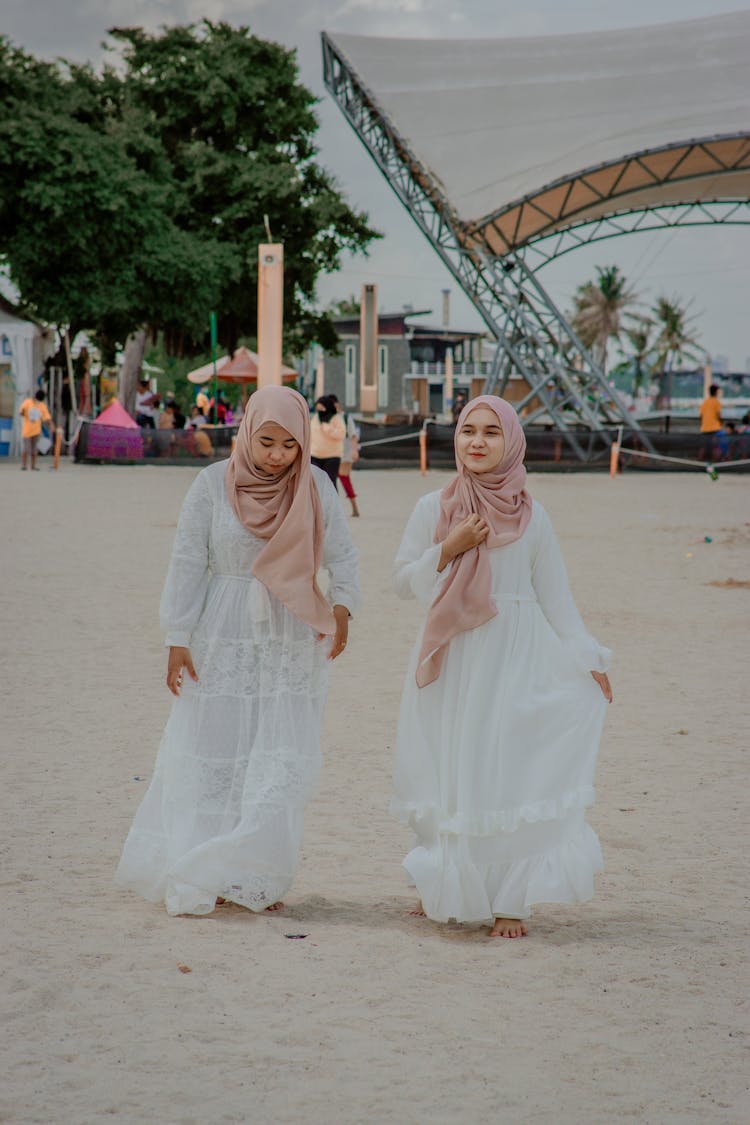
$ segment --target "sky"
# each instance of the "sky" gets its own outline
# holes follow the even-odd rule
[[[0,32],[34,55],[100,63],[105,56],[102,45],[112,26],[140,26],[155,32],[161,25],[194,22],[204,17],[250,27],[254,33],[297,50],[301,78],[319,98],[319,161],[335,176],[350,204],[367,212],[371,223],[385,235],[366,258],[347,259],[339,273],[321,278],[317,292],[321,305],[359,293],[363,282],[377,283],[381,310],[395,311],[406,305],[434,310],[433,323],[440,323],[443,288],[451,289],[451,326],[470,329],[482,327],[477,314],[399,202],[323,87],[320,42],[320,31],[422,38],[510,37],[559,34],[655,24],[749,9],[750,3],[727,0],[580,0],[305,0],[83,0],[0,0]],[[660,294],[687,302],[700,342],[712,356],[727,356],[733,370],[750,371],[750,227],[709,228],[627,236],[576,251],[544,268],[540,276],[552,299],[567,310],[577,286],[593,277],[597,265],[618,265],[640,297],[644,313]]]

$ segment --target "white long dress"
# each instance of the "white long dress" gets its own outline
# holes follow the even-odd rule
[[[416,845],[403,862],[430,919],[480,922],[498,916],[527,917],[534,902],[582,902],[593,895],[593,875],[603,867],[599,843],[583,812],[594,800],[593,777],[607,703],[589,671],[607,671],[610,653],[588,634],[573,601],[557,540],[546,512],[535,500],[525,533],[512,544],[489,551],[493,595],[500,613],[488,622],[450,640],[437,681],[418,689],[414,678],[422,632],[411,655],[401,704],[397,742],[393,813],[415,830]],[[436,573],[441,547],[433,542],[440,511],[439,491],[420,499],[406,528],[394,567],[395,590],[401,597],[415,596],[428,607],[451,569]]]
[[[318,641],[312,628],[298,619],[251,574],[252,565],[266,542],[251,535],[238,520],[224,492],[225,461],[210,465],[197,476],[183,504],[159,612],[167,645],[189,646],[200,681],[195,684],[185,672],[180,698],[174,700],[158,753],[153,779],[134,819],[116,875],[117,882],[152,901],[164,901],[170,915],[211,913],[218,895],[258,912],[281,898],[293,881],[302,834],[304,809],[321,768],[320,731],[329,678],[331,640]],[[337,497],[326,474],[312,466],[325,520],[323,565],[330,575],[329,602],[345,605],[353,614],[359,604],[358,555]]]

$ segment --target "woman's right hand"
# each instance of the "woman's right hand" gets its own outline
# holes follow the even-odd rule
[[[170,646],[169,651],[166,683],[168,688],[175,696],[179,696],[183,677],[183,668],[186,669],[191,678],[197,682],[199,677],[195,670],[189,648],[176,646]]]
[[[443,543],[438,568],[439,573],[455,558],[466,551],[475,547],[485,540],[489,532],[489,524],[481,517],[474,512],[452,528]]]

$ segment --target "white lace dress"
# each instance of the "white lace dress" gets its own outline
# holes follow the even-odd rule
[[[418,689],[414,678],[421,633],[410,660],[400,709],[392,812],[415,830],[416,845],[403,862],[430,919],[480,922],[498,916],[527,917],[534,902],[582,902],[593,895],[593,874],[602,868],[600,845],[583,812],[594,800],[593,777],[607,703],[589,671],[607,671],[610,654],[588,634],[573,601],[562,557],[548,516],[535,500],[525,533],[512,544],[489,551],[493,594],[500,613],[482,626],[451,639],[437,681]],[[420,499],[409,521],[395,563],[394,577],[397,594],[431,604],[450,570],[436,573],[441,547],[433,542],[441,504],[437,491]]]
[[[185,672],[181,695],[173,704],[157,757],[154,776],[135,817],[117,871],[117,882],[152,901],[164,901],[170,915],[211,913],[218,895],[259,912],[283,896],[294,878],[302,835],[304,808],[318,776],[321,759],[319,739],[330,668],[327,658],[331,640],[317,641],[312,629],[289,612],[250,571],[265,542],[252,536],[236,518],[225,493],[226,461],[211,465],[197,476],[183,504],[159,613],[168,645],[189,646],[200,681],[195,684]],[[331,578],[327,598],[355,612],[360,600],[356,550],[334,489],[325,473],[312,467],[326,522],[323,565]]]

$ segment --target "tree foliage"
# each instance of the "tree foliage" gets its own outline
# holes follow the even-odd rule
[[[655,358],[654,348],[655,340],[654,321],[645,316],[641,316],[634,320],[632,324],[623,330],[628,347],[633,370],[633,395],[637,396],[646,379],[650,376],[654,366]]]
[[[574,299],[572,323],[583,344],[592,349],[595,358],[604,369],[606,365],[607,347],[609,341],[619,342],[624,325],[623,319],[636,302],[634,291],[627,285],[626,280],[617,266],[597,267],[597,280],[588,282],[578,287]]]
[[[657,298],[652,310],[657,331],[655,345],[657,352],[657,366],[664,371],[687,359],[696,362],[702,362],[705,358],[705,351],[699,343],[694,333],[694,318],[689,315],[688,307],[675,297],[671,298],[662,295]]]
[[[316,161],[314,97],[298,80],[294,52],[254,37],[248,29],[205,21],[198,26],[172,27],[155,36],[133,27],[110,32],[122,56],[121,66],[101,69],[38,61],[0,38],[0,255],[26,309],[43,319],[93,331],[110,349],[141,325],[162,330],[170,352],[189,353],[205,349],[209,310],[219,311],[219,340],[231,349],[241,335],[254,336],[257,319],[257,246],[266,240],[264,218],[267,214],[274,240],[285,243],[285,343],[292,348],[314,338],[327,345],[334,339],[328,315],[315,313],[315,285],[319,272],[336,270],[343,252],[364,250],[375,236],[364,215],[351,210],[328,174]]]

